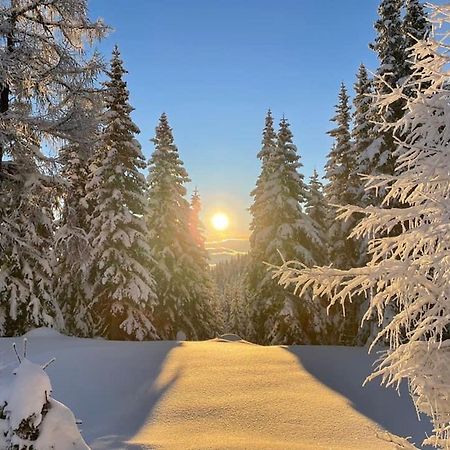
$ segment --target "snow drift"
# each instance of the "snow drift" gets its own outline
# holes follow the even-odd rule
[[[406,390],[401,396],[374,383],[361,387],[364,378],[370,373],[374,358],[367,355],[365,348],[295,346],[289,347],[263,347],[238,340],[238,336],[230,336],[203,342],[125,342],[70,338],[43,330],[28,334],[33,362],[42,364],[55,355],[58,362],[46,369],[52,381],[53,394],[73,410],[77,418],[83,420],[82,435],[93,450],[136,449],[152,448],[165,449],[246,449],[251,448],[277,450],[318,448],[337,449],[383,449],[412,448],[402,437],[411,436],[410,442],[420,443],[430,430],[429,422],[419,422]],[[11,380],[11,371],[17,364],[11,351],[12,342],[19,339],[1,338],[0,343],[0,393]]]

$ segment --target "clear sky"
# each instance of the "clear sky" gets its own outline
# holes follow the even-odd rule
[[[91,18],[102,17],[115,31],[98,46],[108,60],[113,46],[118,43],[128,72],[127,79],[135,112],[133,117],[141,131],[139,138],[147,158],[153,149],[150,141],[159,116],[164,110],[168,115],[181,156],[193,182],[189,189],[197,185],[203,201],[206,223],[214,211],[221,210],[229,213],[231,221],[230,233],[235,236],[247,235],[249,217],[246,211],[251,202],[250,194],[259,172],[259,163],[257,159],[266,110],[271,107],[277,122],[284,113],[291,123],[295,141],[304,164],[303,172],[308,178],[314,167],[321,172],[332,141],[325,133],[333,125],[329,122],[342,80],[351,88],[359,63],[364,62],[370,71],[377,68],[376,56],[367,47],[374,37],[373,24],[377,17],[378,0],[89,0]]]

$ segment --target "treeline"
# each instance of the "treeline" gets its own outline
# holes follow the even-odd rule
[[[286,118],[282,118],[276,132],[271,112],[267,114],[259,158],[261,162],[261,171],[252,195],[254,200],[250,210],[252,215],[249,259],[247,273],[247,292],[243,305],[234,310],[244,310],[243,321],[248,320],[247,325],[240,324],[237,329],[248,330],[247,339],[266,344],[319,343],[363,344],[378,333],[377,317],[361,326],[361,320],[368,307],[368,298],[364,295],[353,295],[351,304],[346,305],[344,318],[340,304],[329,307],[329,297],[315,298],[308,286],[303,289],[299,299],[292,288],[285,288],[277,284],[269,265],[279,266],[283,261],[296,261],[297,267],[327,266],[343,270],[366,265],[367,259],[367,239],[350,236],[363,214],[354,214],[345,221],[336,219],[339,214],[336,205],[379,206],[384,195],[384,188],[365,190],[366,181],[361,175],[393,175],[398,156],[396,139],[402,134],[387,125],[403,118],[406,100],[402,97],[382,108],[374,100],[388,95],[413,76],[413,62],[410,48],[418,41],[427,37],[431,29],[423,7],[418,0],[383,0],[378,8],[379,18],[375,25],[377,37],[370,46],[377,54],[381,65],[372,79],[362,63],[357,72],[352,103],[346,85],[341,85],[332,121],[335,127],[327,133],[334,139],[325,168],[325,187],[315,170],[307,183],[301,171],[302,164]],[[390,233],[394,237],[401,230],[393,229]],[[386,311],[387,318],[395,312]],[[383,206],[397,206],[395,202]]]
[[[357,222],[337,222],[335,205],[354,204],[364,206],[378,203],[377,197],[367,195],[360,174],[394,173],[394,133],[383,124],[404,113],[402,99],[381,113],[372,106],[372,95],[380,95],[399,84],[411,71],[408,49],[416,39],[425,37],[429,30],[420,1],[383,0],[380,6],[376,40],[372,46],[381,60],[375,81],[361,65],[355,85],[353,114],[345,85],[341,87],[331,135],[335,141],[325,170],[328,181],[324,189],[316,171],[307,183],[301,173],[301,163],[287,119],[283,117],[276,132],[271,112],[267,114],[259,158],[262,166],[253,195],[250,256],[234,287],[215,283],[208,264],[199,216],[200,200],[197,192],[189,202],[185,186],[189,179],[178,152],[166,114],[161,116],[153,141],[155,150],[147,163],[135,136],[140,132],[132,120],[125,71],[117,47],[107,72],[100,57],[81,50],[84,42],[102,38],[109,30],[102,22],[90,22],[85,0],[56,0],[50,3],[17,0],[11,6],[2,6],[2,76],[0,87],[0,335],[18,335],[35,326],[54,326],[77,336],[102,336],[113,339],[205,339],[221,331],[234,331],[258,343],[363,343],[371,330],[358,328],[364,298],[355,298],[344,320],[337,306],[326,312],[327,299],[317,300],[307,288],[299,300],[292,290],[283,289],[273,280],[267,264],[280,265],[281,257],[310,266],[328,264],[344,269],[365,263],[366,242],[348,238]],[[224,289],[234,291],[235,304],[227,304]],[[107,81],[99,87],[99,76],[105,72]]]
[[[109,30],[102,22],[92,22],[88,19],[86,1],[60,0],[49,2],[18,0],[1,7],[2,71],[0,90],[0,336],[19,335],[34,327],[52,326],[76,336],[101,336],[112,339],[202,339],[214,336],[216,319],[212,307],[212,283],[199,218],[199,197],[196,192],[188,202],[185,185],[190,180],[178,153],[166,115],[162,113],[153,141],[155,149],[149,161],[145,160],[135,136],[140,132],[130,117],[129,93],[124,78],[125,71],[118,49],[114,49],[110,66],[106,70],[98,54],[89,59],[86,52],[81,51],[83,43],[103,37]],[[99,74],[106,74],[106,82],[99,84]]]

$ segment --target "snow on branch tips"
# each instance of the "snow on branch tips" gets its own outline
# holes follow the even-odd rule
[[[426,444],[448,449],[450,445],[450,374],[448,369],[450,362],[450,157],[450,93],[448,86],[450,57],[447,50],[450,43],[450,34],[442,31],[450,26],[450,5],[433,8],[431,34],[428,41],[418,41],[411,49],[412,72],[393,93],[381,95],[378,99],[378,106],[384,108],[401,97],[406,100],[403,117],[388,124],[396,136],[396,162],[394,174],[368,176],[366,189],[382,187],[384,199],[380,206],[370,206],[363,208],[348,206],[341,208],[340,221],[356,213],[364,216],[353,230],[351,236],[364,237],[368,240],[368,262],[364,267],[339,270],[333,267],[304,267],[290,261],[275,269],[274,275],[283,286],[294,285],[298,295],[312,287],[315,298],[323,296],[330,298],[330,304],[340,303],[344,309],[355,295],[365,295],[368,305],[363,322],[376,314],[381,328],[376,341],[388,342],[389,348],[369,380],[379,376],[385,385],[397,385],[403,380],[407,380],[417,410],[430,416],[434,425],[434,434],[425,440]],[[394,313],[386,320],[386,309]]]
[[[17,368],[13,371],[14,377],[11,383],[4,391],[0,391],[0,448],[7,450],[25,450],[29,449],[40,450],[52,449],[57,450],[89,450],[80,433],[73,413],[65,406],[52,398],[52,388],[50,380],[45,370],[55,359],[53,358],[43,366],[31,362],[27,357],[27,340],[24,338],[23,354],[20,356],[14,343],[13,345],[19,364]]]

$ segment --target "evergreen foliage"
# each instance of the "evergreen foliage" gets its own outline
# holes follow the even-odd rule
[[[0,335],[20,334],[32,327],[45,325],[63,327],[60,311],[52,292],[53,260],[53,214],[59,178],[55,176],[53,160],[41,150],[50,142],[56,146],[75,140],[75,131],[81,127],[78,98],[101,69],[101,63],[96,55],[88,61],[83,54],[83,41],[101,38],[108,29],[101,23],[88,20],[86,0],[56,0],[49,2],[14,0],[1,5],[0,24],[2,73],[0,88],[0,251],[2,256],[0,270]]]
[[[310,241],[311,248],[311,252],[314,256],[315,263],[320,265],[327,264],[329,260],[329,248],[328,235],[329,225],[328,221],[329,213],[329,208],[324,195],[324,187],[316,170],[314,169],[313,174],[311,175],[308,187],[308,195],[305,210],[318,238],[318,241]]]
[[[90,296],[97,333],[110,339],[156,339],[158,335],[153,324],[153,309],[156,299],[154,281],[150,273],[153,264],[150,248],[147,241],[148,231],[144,217],[147,213],[145,178],[139,170],[146,167],[144,158],[135,136],[139,131],[129,116],[133,109],[128,103],[129,95],[126,83],[123,79],[125,72],[117,46],[113,53],[106,89],[104,124],[100,145],[103,157],[99,165],[90,173],[87,196],[93,208],[90,218],[89,240],[92,248],[89,269]]]
[[[84,107],[80,111],[83,115],[82,119],[84,126],[76,140],[68,143],[60,149],[59,158],[63,183],[59,196],[61,203],[55,236],[54,250],[56,262],[54,281],[54,294],[62,310],[65,321],[65,328],[68,333],[78,336],[91,336],[94,331],[94,327],[89,306],[89,298],[87,289],[88,269],[88,264],[91,254],[88,236],[90,211],[86,199],[86,186],[88,182],[90,170],[89,166],[94,157],[95,151],[98,146],[99,137],[100,105],[102,105],[102,92],[96,91],[93,87],[89,102],[83,99]]]
[[[328,183],[325,189],[327,201],[334,208],[339,205],[352,204],[358,194],[359,178],[355,171],[355,148],[352,144],[350,131],[351,111],[348,94],[345,85],[341,83],[338,102],[335,108],[335,116],[331,119],[337,126],[327,133],[334,138],[335,142],[328,156],[326,167],[326,176]],[[330,259],[335,267],[345,268],[354,267],[358,258],[358,245],[354,240],[348,239],[353,223],[341,223],[335,220],[333,211],[329,237],[330,245]]]
[[[163,339],[175,339],[178,333],[182,333],[189,339],[200,339],[209,337],[214,333],[211,301],[212,293],[207,282],[208,277],[206,263],[202,247],[198,242],[199,237],[194,237],[191,233],[191,210],[189,202],[185,199],[186,191],[185,184],[190,181],[179,155],[166,114],[162,114],[153,140],[155,149],[149,162],[148,188],[149,210],[147,217],[150,244],[156,264],[154,271],[157,289],[158,302],[155,314],[158,331]]]
[[[406,115],[389,125],[404,138],[398,142],[396,175],[369,176],[368,190],[386,187],[382,207],[370,206],[365,207],[349,206],[342,209],[341,220],[356,213],[365,215],[351,234],[356,237],[365,236],[369,241],[369,260],[365,267],[343,270],[327,267],[298,269],[288,263],[278,271],[284,285],[296,285],[301,296],[303,286],[313,286],[315,296],[328,295],[332,303],[339,303],[345,306],[357,295],[365,295],[371,300],[364,319],[376,315],[382,327],[374,344],[380,340],[389,343],[389,350],[384,353],[370,379],[379,376],[386,385],[397,385],[403,380],[408,381],[409,391],[419,412],[429,415],[433,423],[433,434],[423,443],[448,449],[450,441],[450,409],[448,399],[449,374],[446,368],[450,362],[448,351],[450,290],[449,279],[450,268],[449,249],[450,224],[449,213],[450,196],[449,141],[450,98],[445,86],[448,82],[448,55],[449,35],[442,36],[435,28],[430,41],[419,41],[413,48],[413,74],[403,82],[402,89],[377,97],[377,106],[383,108],[401,99],[407,102]],[[436,28],[450,25],[450,5],[435,8],[434,19]],[[392,238],[391,231],[395,227],[403,231]],[[386,322],[386,309],[395,315]],[[398,207],[385,207],[398,203]],[[424,82],[429,85],[424,91]]]
[[[323,329],[323,313],[318,306],[311,303],[311,298],[307,294],[298,303],[292,293],[280,290],[265,267],[265,263],[276,264],[280,261],[280,255],[287,260],[297,259],[308,265],[315,264],[311,251],[310,241],[319,242],[319,237],[302,208],[308,197],[307,187],[298,169],[301,165],[287,120],[282,118],[275,144],[271,124],[271,118],[268,114],[263,135],[263,148],[259,155],[263,163],[259,184],[253,193],[255,200],[251,210],[253,215],[250,257],[250,289],[254,292],[253,315],[255,334],[254,338],[260,343],[301,343],[314,342]],[[270,152],[265,151],[270,148]]]

